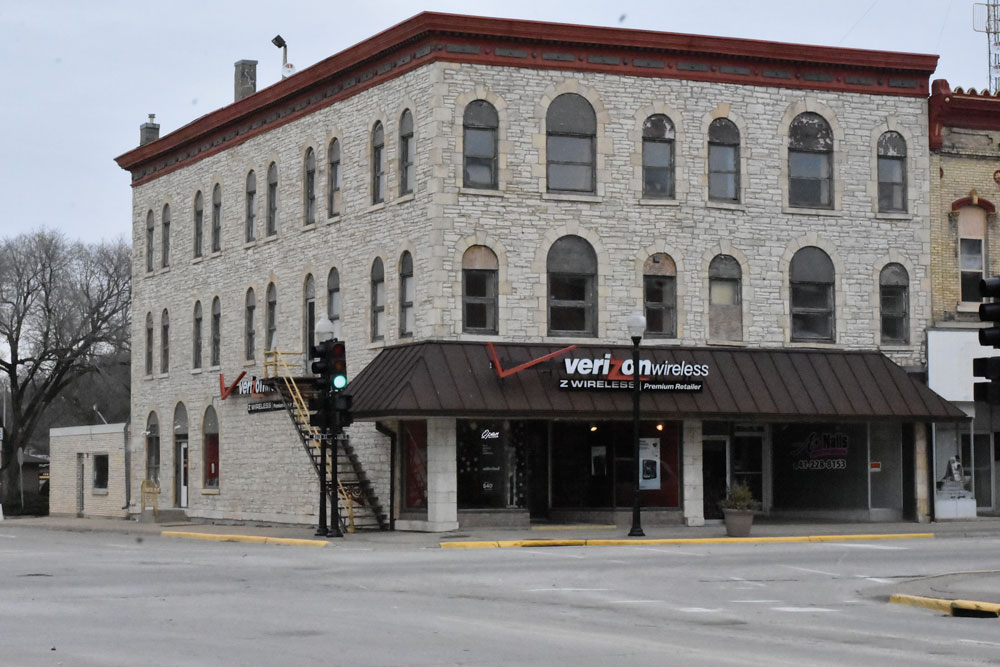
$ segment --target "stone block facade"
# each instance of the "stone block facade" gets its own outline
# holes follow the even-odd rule
[[[174,414],[182,405],[190,450],[188,515],[212,519],[312,522],[318,490],[314,472],[289,418],[282,412],[247,414],[247,396],[220,397],[220,378],[262,377],[268,285],[276,286],[275,345],[292,362],[304,365],[307,336],[305,284],[312,277],[317,314],[327,310],[326,276],[336,267],[340,277],[341,337],[347,344],[350,375],[356,375],[384,346],[429,339],[626,343],[626,316],[643,308],[643,265],[653,253],[667,253],[676,265],[676,337],[646,340],[651,345],[714,345],[709,334],[709,262],[721,253],[739,260],[743,339],[724,344],[797,347],[790,334],[789,265],[796,250],[811,245],[826,251],[834,265],[835,337],[831,349],[881,348],[879,272],[888,262],[900,263],[908,273],[909,342],[882,349],[901,365],[923,365],[923,329],[930,320],[931,176],[926,98],[896,91],[862,92],[705,80],[467,62],[443,56],[418,66],[401,57],[405,71],[326,104],[290,106],[288,121],[277,107],[261,124],[237,128],[195,158],[180,154],[181,165],[143,176],[136,167],[132,215],[134,229],[132,427],[134,479],[144,478],[146,430],[153,412],[159,424],[162,500],[176,505]],[[585,97],[597,115],[594,194],[550,194],[546,182],[546,113],[551,102],[565,92]],[[569,234],[586,239],[597,255],[595,337],[550,337],[546,258],[554,242]],[[828,209],[799,209],[788,204],[788,129],[794,117],[803,112],[819,113],[832,127],[834,205]],[[472,245],[486,245],[498,256],[498,335],[463,334],[462,257]],[[470,189],[463,184],[463,113],[473,100],[488,100],[498,112],[498,189]],[[676,128],[676,195],[668,200],[642,196],[642,126],[654,112],[668,115]],[[715,203],[707,197],[707,127],[716,118],[727,118],[740,129],[739,203]],[[891,129],[906,139],[906,213],[880,214],[875,158],[877,138]],[[356,423],[349,432],[380,497],[390,497],[390,451],[371,423]],[[398,122],[405,109],[414,115],[415,191],[400,196]],[[219,415],[219,488],[204,488],[203,418],[209,405]],[[400,259],[406,251],[413,257],[415,329],[400,334]],[[372,127],[384,126],[388,186],[385,201],[372,204]],[[373,336],[371,269],[376,257],[384,262],[385,331]],[[340,143],[341,210],[327,216],[328,150],[334,138]],[[278,167],[278,230],[271,237],[262,232],[268,199],[266,174],[272,162]],[[315,156],[317,223],[305,224],[305,154],[311,148]],[[210,201],[216,185],[222,192],[221,252],[209,249]],[[221,303],[221,363],[209,364],[211,305],[216,297]],[[256,240],[246,241],[247,174],[256,172]],[[206,248],[201,258],[193,255],[195,196],[203,195]],[[254,359],[246,360],[246,298],[251,287],[256,297]],[[440,506],[429,520],[451,525],[454,482]],[[201,367],[193,362],[195,304],[201,305]],[[693,524],[701,520],[701,497],[685,488]],[[169,257],[164,262],[163,206],[170,206]],[[152,322],[152,374],[146,372],[147,316]],[[433,428],[453,445],[455,422]],[[700,470],[693,448],[685,453],[684,470]],[[169,368],[162,373],[163,333],[168,337]],[[685,435],[695,439],[701,426],[685,422]],[[155,224],[150,248],[146,225],[151,214]],[[441,475],[455,472],[432,456]]]

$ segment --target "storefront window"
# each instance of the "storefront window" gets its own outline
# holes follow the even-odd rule
[[[414,509],[427,510],[427,430],[425,421],[404,421],[400,423],[402,439],[404,466],[404,509]]]
[[[772,429],[773,505],[775,509],[809,510],[814,509],[868,509],[868,452],[867,429],[865,424],[828,424],[776,424]]]
[[[485,509],[522,508],[526,505],[527,481],[524,438],[516,437],[510,423],[502,421],[459,420],[457,428],[458,486],[458,509]]]
[[[203,423],[203,446],[204,450],[203,489],[218,489],[220,473],[219,466],[219,427],[216,413],[213,407],[209,406],[206,410]]]

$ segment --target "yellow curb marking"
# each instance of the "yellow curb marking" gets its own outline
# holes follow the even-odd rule
[[[952,615],[957,610],[980,611],[994,614],[1000,617],[1000,604],[966,600],[953,600],[898,594],[890,595],[889,602],[893,603],[919,607]]]
[[[441,548],[507,548],[530,547],[581,546],[630,546],[722,544],[757,543],[794,543],[891,540],[914,539],[934,539],[934,533],[905,533],[903,534],[865,534],[841,535],[729,538],[723,537],[715,538],[611,539],[568,540],[527,540],[444,542],[440,543]]]
[[[291,538],[221,534],[179,531],[161,531],[161,537],[193,539],[223,542],[237,542],[293,546],[325,547],[329,543],[325,541]]]

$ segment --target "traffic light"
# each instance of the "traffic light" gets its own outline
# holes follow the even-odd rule
[[[335,392],[332,401],[333,426],[338,429],[345,429],[353,423],[353,418],[351,411],[353,399],[352,395],[342,392]]]
[[[980,295],[984,298],[994,298],[993,302],[981,304],[979,308],[979,317],[982,322],[989,322],[991,326],[980,328],[978,335],[980,346],[1000,348],[1000,304],[994,300],[1000,296],[1000,277],[993,277],[979,281]],[[975,401],[980,401],[992,404],[1000,404],[1000,357],[980,357],[973,360],[973,377],[985,378],[987,382],[975,382],[973,394]]]
[[[332,387],[338,391],[344,389],[347,383],[346,347],[344,342],[334,339],[331,346],[330,357],[332,381]]]
[[[325,383],[318,384],[313,393],[307,400],[310,413],[310,425],[318,429],[322,432],[327,430],[331,425],[331,417],[330,402],[328,396],[328,390]]]
[[[324,379],[324,384],[329,384],[329,380],[333,375],[333,350],[337,342],[336,340],[326,340],[318,342],[310,351],[310,356],[313,360],[311,366],[312,373],[320,376]]]

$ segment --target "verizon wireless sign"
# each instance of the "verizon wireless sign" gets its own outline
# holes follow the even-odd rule
[[[559,379],[559,388],[567,390],[634,390],[634,364],[632,359],[616,359],[610,353],[600,357],[582,357],[563,359],[565,377]],[[655,361],[643,358],[639,362],[640,391],[701,392],[710,371],[708,364],[695,364],[685,361]]]

